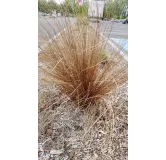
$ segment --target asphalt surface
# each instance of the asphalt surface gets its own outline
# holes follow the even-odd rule
[[[43,43],[43,38],[46,40],[50,39],[55,36],[62,30],[66,28],[65,24],[65,18],[61,17],[51,18],[46,16],[46,17],[41,16],[38,20],[38,31],[39,41],[39,45],[42,45]],[[115,39],[121,39],[120,43],[122,46],[125,45],[125,44],[128,39],[128,24],[124,24],[115,22],[107,21],[100,21],[101,32],[105,37],[109,38],[110,41],[116,44],[116,41],[112,40]],[[69,18],[69,19],[71,23],[75,23],[75,19],[73,18]],[[94,27],[97,26],[97,23],[91,23]],[[61,29],[58,28],[57,24],[61,24]],[[126,52],[125,49],[124,51]]]
[[[60,32],[67,27],[66,26],[65,18],[61,17],[51,18],[47,16],[44,17],[42,16],[38,18],[38,39],[39,45],[42,45],[43,41],[47,41],[58,34]],[[70,22],[73,23],[75,22],[75,19],[73,18],[69,18]]]
[[[100,21],[101,27],[101,31],[103,34],[105,36],[109,38],[126,39],[128,39],[128,24],[124,24],[115,22],[107,21]],[[39,34],[42,34],[48,36],[48,35],[51,36],[56,35],[59,31],[59,30],[56,24],[57,23],[62,25],[62,28],[65,28],[65,19],[62,17],[53,18],[47,17],[43,17],[43,16],[39,18],[38,24]],[[70,18],[70,20],[73,24],[75,21],[75,19],[74,18]],[[92,23],[94,26],[98,24],[95,23]]]
[[[127,60],[128,50],[128,24],[124,24],[115,22],[107,21],[100,21],[100,23],[99,24],[95,23],[91,23],[93,27],[97,27],[97,25],[100,25],[101,32],[103,36],[108,38],[111,44],[112,44],[119,48],[125,56],[126,61]]]
[[[128,24],[124,24],[115,22],[107,21],[101,21],[100,24],[101,22],[101,26],[103,35],[107,37],[108,38],[124,39],[128,39]]]

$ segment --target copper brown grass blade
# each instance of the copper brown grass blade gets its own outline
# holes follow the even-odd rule
[[[92,28],[89,24],[84,22],[89,20],[84,17],[80,18],[75,24],[71,24],[70,20],[66,17],[64,22],[66,27],[64,32],[62,26],[57,20],[57,26],[62,32],[57,38],[52,40],[46,47],[42,49],[39,55],[39,62],[43,64],[40,67],[44,72],[48,81],[48,79],[56,85],[58,85],[62,92],[69,96],[72,100],[84,106],[90,104],[97,103],[103,97],[112,91],[124,84],[127,80],[127,63],[124,59],[119,50],[113,49],[109,46],[108,48],[107,40],[103,40],[102,36],[100,34],[100,28]],[[107,55],[107,59],[103,65],[103,52]]]

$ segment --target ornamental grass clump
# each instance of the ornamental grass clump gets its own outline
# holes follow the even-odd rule
[[[97,26],[93,28],[89,24],[91,23],[85,23],[85,18],[79,18],[79,23],[71,23],[70,18],[65,18],[65,31],[59,21],[56,24],[60,32],[58,36],[51,39],[48,44],[44,47],[40,47],[39,60],[41,64],[40,68],[45,72],[47,81],[59,86],[60,90],[64,93],[79,105],[85,106],[96,103],[109,93],[125,83],[127,80],[127,64],[123,57],[120,53],[120,51],[112,47],[108,43],[107,39],[104,39],[100,34],[100,24],[96,24]],[[103,58],[103,50],[108,62],[104,65],[102,65],[102,61],[106,61]]]

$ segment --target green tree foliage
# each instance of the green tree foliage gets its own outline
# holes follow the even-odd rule
[[[52,1],[47,2],[46,0],[38,0],[38,10],[39,12],[52,13],[53,10],[57,10],[55,11],[60,12],[60,4],[59,6],[56,2]]]
[[[61,5],[62,7],[61,6],[63,13],[64,13],[68,15],[76,16],[77,15],[86,15],[88,12],[88,3],[86,2],[82,4],[84,5],[80,6],[78,5],[78,1],[76,0],[65,0],[63,4]]]
[[[69,0],[65,0],[63,4],[61,4],[61,10],[63,13],[64,14],[74,14],[74,6],[72,5],[74,5],[73,1]]]
[[[51,2],[48,2],[49,7],[52,11],[55,10],[56,10],[57,13],[60,12],[60,5],[53,1],[49,1]]]
[[[88,14],[88,1],[83,0],[85,1],[84,2],[82,6],[79,6],[77,2],[75,5],[76,14],[79,15],[87,16]]]
[[[83,15],[87,15],[88,11],[88,3],[87,1],[82,4],[84,5],[80,6],[78,5],[78,1],[76,0],[66,0],[61,4],[57,4],[56,2],[52,1],[47,2],[46,0],[38,0],[38,10],[39,12],[52,13],[52,11],[56,10],[57,14],[58,12],[66,15],[67,16],[72,16]]]
[[[121,18],[125,18],[126,16],[125,12],[126,8],[128,5],[128,0],[110,0],[106,2],[105,5],[104,13],[104,17],[111,18],[117,18],[117,19]]]

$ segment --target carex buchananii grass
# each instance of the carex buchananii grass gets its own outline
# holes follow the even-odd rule
[[[39,60],[42,64],[41,66],[42,70],[46,73],[46,77],[48,81],[52,82],[56,85],[58,85],[62,92],[69,96],[72,100],[83,106],[91,104],[96,103],[103,97],[123,84],[127,81],[127,64],[123,57],[120,53],[120,51],[114,48],[109,45],[107,39],[103,38],[100,33],[100,23],[96,24],[96,28],[91,26],[89,20],[85,17],[79,17],[76,23],[71,23],[71,19],[66,17],[64,19],[65,31],[61,23],[57,20],[55,24],[60,32],[59,36],[53,38],[44,47],[40,47]],[[103,53],[106,54],[107,59],[103,58]]]

